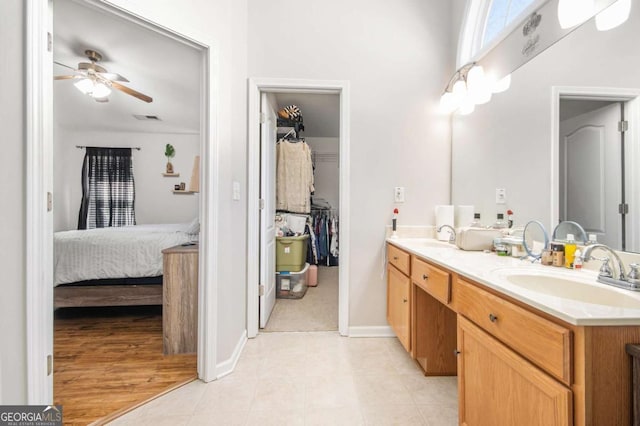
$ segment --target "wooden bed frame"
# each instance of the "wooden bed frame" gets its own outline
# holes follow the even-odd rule
[[[85,281],[76,283],[58,285],[54,289],[54,309],[69,307],[127,306],[150,305],[162,305],[162,295],[163,289],[162,276],[149,278],[133,278]]]

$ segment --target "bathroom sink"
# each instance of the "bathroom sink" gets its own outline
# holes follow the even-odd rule
[[[525,271],[517,269],[495,271],[511,284],[533,292],[579,302],[631,309],[640,309],[640,297],[635,294],[631,294],[626,291],[612,287],[610,288],[603,284],[596,283],[594,276],[582,277],[564,273],[549,273],[542,271]]]

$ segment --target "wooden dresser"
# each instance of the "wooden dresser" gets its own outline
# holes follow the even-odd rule
[[[198,295],[198,256],[199,248],[197,244],[188,246],[179,245],[163,250],[163,351],[165,355],[197,352],[197,317]]]

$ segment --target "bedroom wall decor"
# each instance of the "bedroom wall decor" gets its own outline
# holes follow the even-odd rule
[[[166,144],[165,149],[165,154],[163,154],[167,157],[166,172],[168,175],[172,175],[174,172],[173,163],[172,165],[171,160],[175,155],[175,149],[172,144]]]

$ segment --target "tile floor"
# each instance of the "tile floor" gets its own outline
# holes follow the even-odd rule
[[[192,382],[133,411],[111,423],[115,425],[375,425],[417,425],[444,426],[457,424],[457,390],[455,377],[426,377],[395,338],[352,338],[340,337],[337,332],[301,332],[295,333],[263,333],[247,342],[235,371],[222,379],[206,384],[199,381]]]

